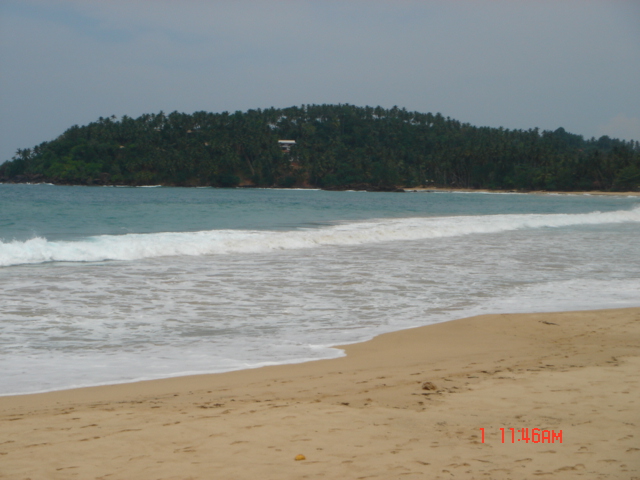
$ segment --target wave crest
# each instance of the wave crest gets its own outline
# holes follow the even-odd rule
[[[595,212],[584,214],[528,214],[387,219],[343,224],[323,228],[288,231],[217,230],[193,232],[173,232],[145,234],[108,235],[96,236],[77,241],[49,241],[45,238],[38,237],[23,241],[0,242],[0,266],[6,266],[52,262],[91,262],[111,260],[131,260],[167,256],[192,256],[237,253],[253,253],[334,245],[354,245],[392,241],[415,240],[487,233],[496,233],[531,228],[558,227],[615,223],[640,223],[640,207],[631,210],[608,212]]]

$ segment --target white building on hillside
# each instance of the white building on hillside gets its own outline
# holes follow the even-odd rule
[[[278,140],[278,143],[280,147],[283,152],[289,153],[292,147],[296,144],[296,140]]]

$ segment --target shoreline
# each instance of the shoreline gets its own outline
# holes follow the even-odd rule
[[[528,191],[506,190],[473,189],[434,187],[420,187],[414,188],[406,187],[405,192],[448,193],[484,193],[503,194],[558,195],[590,195],[613,196],[640,196],[640,192],[636,191],[620,192],[598,191],[600,190],[590,191],[550,191],[542,190]]]
[[[479,189],[465,188],[431,187],[395,187],[387,189],[377,189],[373,186],[371,190],[362,189],[358,190],[347,188],[325,188],[314,186],[305,187],[301,186],[288,188],[284,187],[262,187],[242,185],[235,187],[191,186],[167,185],[93,185],[73,184],[59,184],[44,182],[37,183],[21,182],[0,182],[0,185],[41,185],[60,186],[93,187],[128,188],[209,188],[216,189],[281,190],[302,191],[300,190],[317,191],[365,191],[371,193],[397,193],[401,192],[408,193],[476,193],[549,195],[590,195],[613,196],[640,196],[640,191],[603,191],[599,190],[587,191],[556,191],[538,190],[532,191]]]
[[[343,346],[346,357],[220,373],[14,396],[0,397],[0,479],[27,478],[191,479],[220,478],[399,478],[490,478],[494,479],[555,478],[628,479],[640,475],[640,441],[635,437],[640,417],[640,308],[611,310],[479,316],[383,334],[367,342]],[[563,431],[563,443],[510,442],[510,427]],[[500,428],[507,429],[507,442],[501,443]],[[306,460],[293,460],[300,453]],[[481,442],[481,427],[487,437]]]

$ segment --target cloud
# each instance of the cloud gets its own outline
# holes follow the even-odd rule
[[[156,111],[239,110],[317,103],[347,103],[436,112],[479,125],[552,129],[559,127],[588,136],[596,133],[597,126],[622,111],[639,111],[640,52],[637,31],[628,11],[613,4],[572,0],[543,2],[412,0],[398,2],[375,0],[185,1],[161,0],[0,0],[0,161],[10,157],[17,148],[25,148],[57,136],[72,124],[84,124],[110,114],[135,116]]]
[[[617,138],[627,140],[633,140],[640,141],[640,118],[633,117],[629,117],[622,113],[620,113],[605,124],[600,126],[598,129],[598,136],[606,135],[613,138]]]

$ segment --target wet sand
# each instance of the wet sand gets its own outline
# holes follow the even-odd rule
[[[68,479],[358,479],[362,478],[477,479],[640,479],[640,308],[601,311],[482,316],[387,334],[364,343],[346,346],[347,357],[301,364],[23,396],[0,397],[0,478],[13,480]],[[525,427],[530,438],[544,441],[518,441]]]

